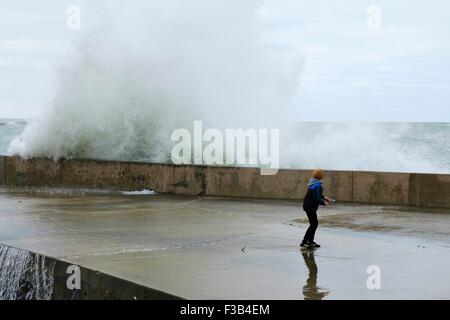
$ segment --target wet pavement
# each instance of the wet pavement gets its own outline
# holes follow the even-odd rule
[[[316,237],[322,248],[312,251],[301,251],[298,244],[306,228],[305,219],[298,202],[159,195],[128,196],[103,192],[93,194],[69,190],[14,190],[0,189],[0,243],[25,249],[78,264],[179,296],[194,299],[450,299],[450,212],[431,209],[374,206],[350,204],[337,204],[323,210],[319,215],[320,226]],[[368,270],[380,270],[380,289],[369,289],[366,281],[374,279],[374,274],[368,274]]]

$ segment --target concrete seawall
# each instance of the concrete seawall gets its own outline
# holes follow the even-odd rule
[[[178,165],[85,160],[61,161],[57,162],[46,159],[25,160],[15,157],[0,157],[0,183],[13,187],[56,187],[79,188],[101,188],[117,190],[127,190],[152,189],[161,193],[259,198],[301,200],[306,191],[306,185],[310,175],[310,170],[281,170],[274,176],[262,176],[258,168],[248,168]],[[450,175],[434,174],[372,172],[349,171],[327,171],[324,181],[327,193],[341,202],[349,202],[437,207],[450,207]]]

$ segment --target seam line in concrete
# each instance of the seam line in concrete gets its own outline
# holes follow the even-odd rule
[[[354,202],[354,171],[351,171],[351,201]]]

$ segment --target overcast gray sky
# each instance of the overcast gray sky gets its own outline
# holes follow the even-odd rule
[[[375,0],[371,1],[359,0],[335,1],[331,0],[267,0],[260,13],[263,20],[265,40],[279,50],[294,51],[303,57],[304,65],[300,80],[299,91],[295,101],[299,114],[291,115],[299,120],[358,121],[450,121],[450,2],[446,0]],[[68,5],[78,1],[58,1],[0,0],[0,118],[30,117],[38,112],[51,96],[55,85],[55,68],[63,63],[71,48],[70,44],[77,32],[66,29],[66,10]],[[374,21],[374,11],[366,13],[370,5],[376,5],[380,10],[381,24],[367,24],[367,20]]]

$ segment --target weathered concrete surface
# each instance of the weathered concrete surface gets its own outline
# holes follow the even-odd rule
[[[386,204],[409,204],[408,194],[409,190],[409,174],[401,173],[360,172],[353,172],[353,194],[352,201],[355,202],[367,203]]]
[[[84,160],[54,162],[53,160],[35,159],[26,161],[18,158],[7,158],[7,184],[13,187],[22,186],[26,187],[39,186],[82,188],[97,188],[117,190],[131,190],[152,189],[158,192],[185,195],[198,195],[301,200],[306,192],[306,188],[311,172],[307,170],[279,170],[278,174],[271,176],[262,176],[259,168],[252,168],[189,166],[180,166],[161,164]],[[350,202],[438,207],[450,207],[450,175],[343,171],[327,171],[324,181],[325,193],[343,202]]]
[[[319,227],[316,239],[323,247],[314,252],[300,252],[298,243],[307,225],[294,222],[300,217],[304,223],[305,218],[296,201],[277,201],[164,195],[150,196],[117,196],[105,194],[98,196],[63,195],[49,196],[44,189],[34,195],[18,190],[13,192],[0,188],[0,242],[46,255],[181,297],[196,299],[448,299],[450,295],[450,215],[434,209],[427,211],[410,211],[406,206],[394,207],[359,205],[337,205],[322,209],[318,219],[329,227]],[[367,285],[367,267],[375,264],[381,268],[381,290],[368,290]],[[90,286],[96,283],[96,279],[86,279],[81,286]],[[104,283],[101,288],[114,287],[113,283]]]
[[[207,171],[207,190],[206,194],[211,195],[237,197],[253,197],[257,198],[261,193],[261,182],[262,178],[260,174],[260,170],[255,168],[236,168],[214,167],[209,167]]]
[[[326,171],[326,176],[323,182],[326,189],[325,193],[337,199],[342,202],[357,202],[353,197],[353,193],[352,193],[354,189],[353,178],[354,173],[352,172]],[[310,176],[312,174],[307,171]]]
[[[410,174],[409,189],[409,204],[413,205],[422,206],[450,207],[450,175],[415,174]]]
[[[49,159],[36,159],[26,160],[16,157],[11,158],[7,158],[7,181],[8,185],[13,186],[61,186],[61,181],[60,172],[61,162],[56,162]]]
[[[206,167],[196,166],[176,166],[164,165],[164,175],[165,189],[163,192],[167,193],[187,195],[197,195],[204,194],[206,190],[205,184],[206,176]]]
[[[0,156],[0,185],[5,185],[6,183],[6,176],[7,178],[6,171],[6,164],[7,158],[3,156]]]
[[[61,166],[60,174],[61,180],[61,186],[74,187],[97,188],[110,188],[115,185],[120,186],[124,177],[122,170],[122,164],[117,162],[106,162],[101,164],[96,161],[66,161],[60,162]]]

